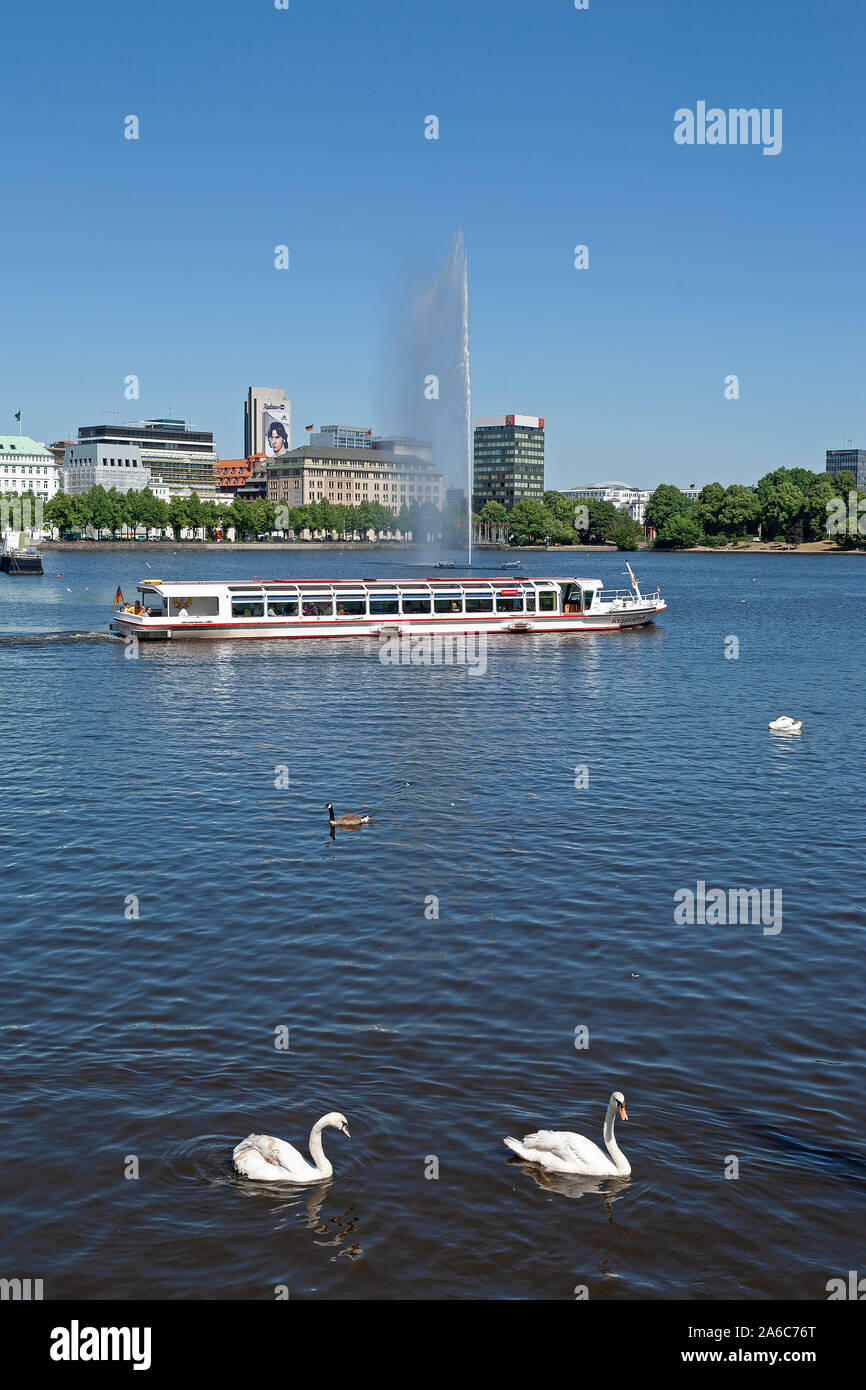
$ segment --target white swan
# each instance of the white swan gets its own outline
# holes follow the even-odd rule
[[[785,732],[797,732],[803,727],[803,721],[796,721],[788,716],[782,716],[770,722],[768,726],[770,730]]]
[[[522,1142],[508,1136],[503,1141],[506,1146],[526,1162],[539,1165],[550,1172],[588,1176],[628,1176],[631,1172],[630,1164],[618,1147],[614,1135],[614,1126],[617,1113],[624,1122],[627,1118],[624,1095],[619,1091],[614,1091],[609,1100],[604,1123],[604,1143],[610,1155],[609,1159],[596,1144],[583,1136],[568,1132],[541,1131],[525,1136]]]
[[[344,1115],[339,1112],[329,1112],[314,1125],[310,1133],[309,1148],[313,1163],[308,1162],[293,1145],[271,1136],[252,1134],[235,1146],[233,1156],[235,1167],[243,1176],[260,1181],[287,1181],[297,1183],[310,1183],[332,1176],[333,1169],[323,1150],[321,1134],[325,1127],[334,1126],[350,1138],[348,1124]]]

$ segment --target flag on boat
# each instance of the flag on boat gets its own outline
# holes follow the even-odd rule
[[[118,584],[113,607],[116,608],[120,604],[124,602],[121,588]]]

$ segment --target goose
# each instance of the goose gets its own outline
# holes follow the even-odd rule
[[[803,721],[796,721],[788,716],[782,716],[770,722],[768,726],[771,731],[795,732],[800,730],[803,725]]]
[[[321,1134],[324,1128],[331,1126],[350,1137],[347,1119],[341,1112],[329,1112],[313,1125],[309,1139],[309,1150],[314,1163],[310,1163],[292,1144],[270,1136],[252,1134],[236,1145],[233,1151],[233,1161],[238,1172],[251,1179],[262,1181],[284,1181],[298,1183],[312,1183],[332,1176],[333,1169],[323,1150]]]
[[[332,827],[337,827],[347,829],[357,829],[369,822],[370,816],[362,816],[351,813],[335,817],[332,803],[326,803],[326,808],[329,812],[329,822]]]
[[[583,1136],[569,1132],[541,1131],[525,1136],[522,1141],[507,1136],[503,1141],[506,1146],[526,1162],[538,1165],[550,1172],[586,1176],[628,1176],[631,1172],[631,1166],[616,1144],[614,1136],[614,1126],[617,1112],[622,1120],[627,1120],[624,1094],[615,1090],[610,1097],[604,1121],[604,1141],[610,1157],[606,1156],[596,1144]]]

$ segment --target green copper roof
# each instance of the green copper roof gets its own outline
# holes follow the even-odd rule
[[[21,455],[36,456],[44,457],[49,460],[53,461],[53,456],[50,451],[30,437],[16,434],[17,435],[0,435],[0,456],[3,460],[10,461]]]

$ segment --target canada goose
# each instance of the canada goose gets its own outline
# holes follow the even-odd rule
[[[358,829],[369,821],[369,816],[362,816],[355,814],[345,814],[338,817],[335,817],[332,803],[327,803],[326,808],[329,812],[329,822],[332,827],[337,827],[347,829]]]

